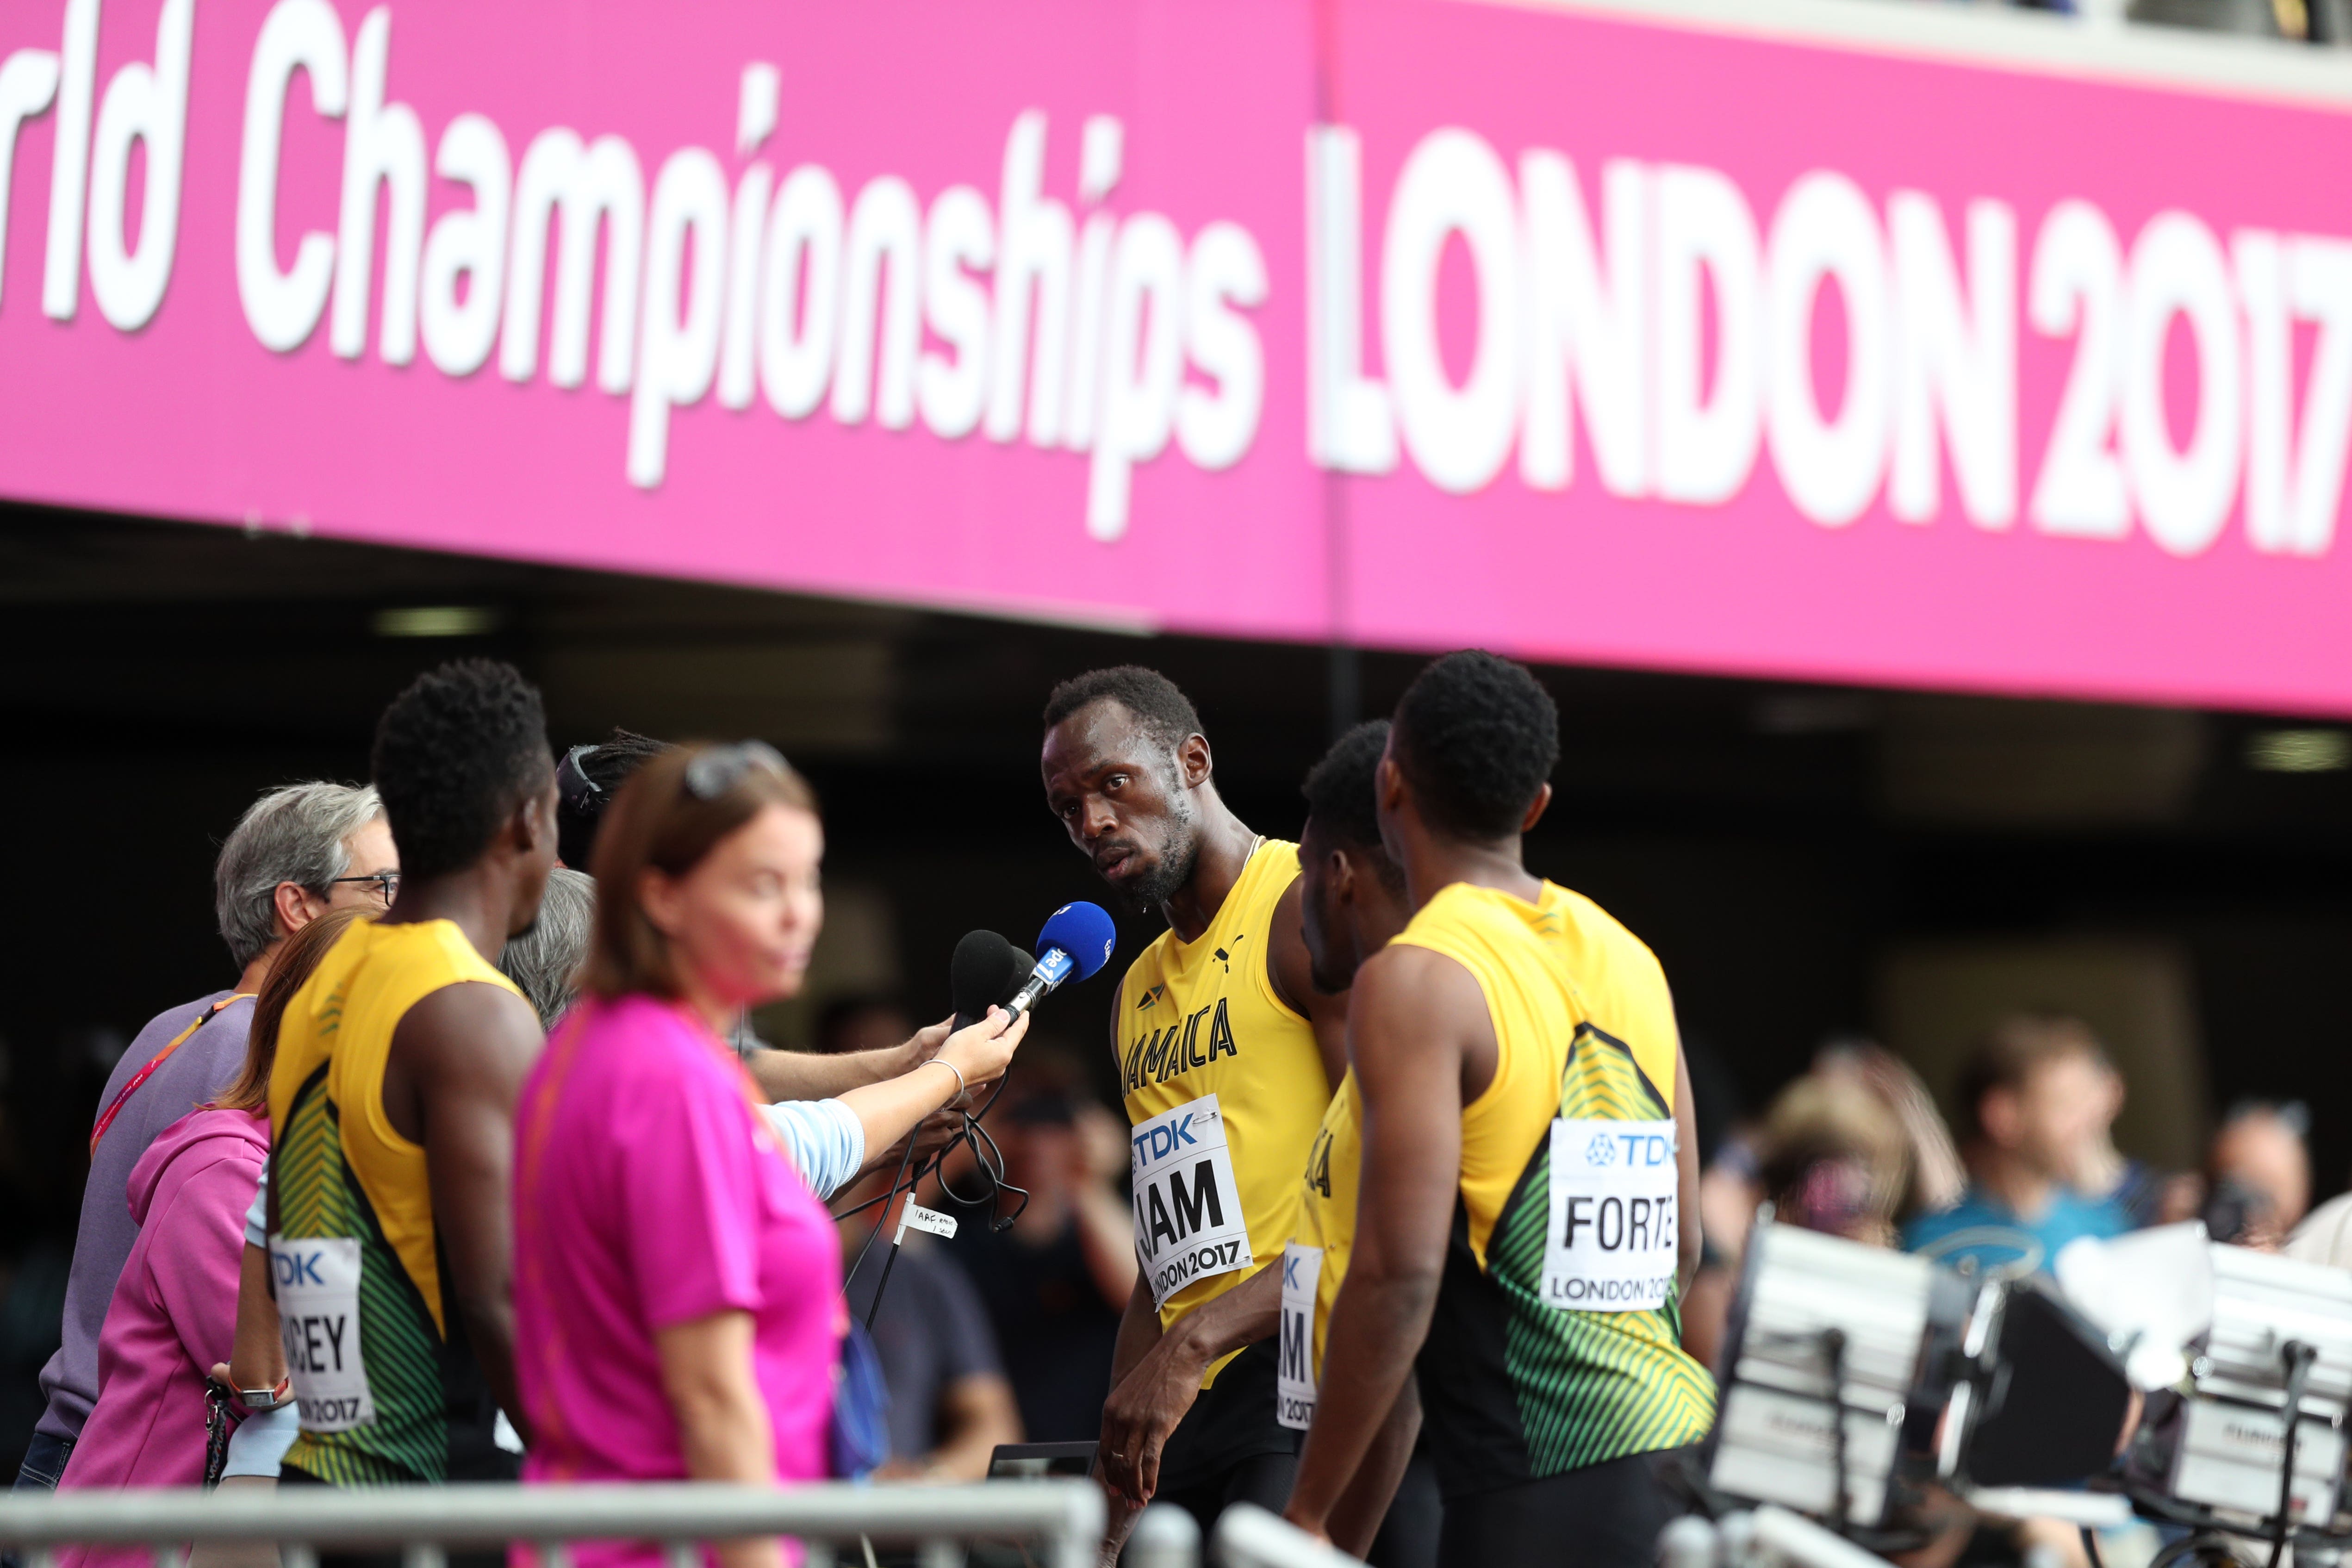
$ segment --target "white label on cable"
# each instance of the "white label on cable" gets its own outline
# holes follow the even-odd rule
[[[902,1243],[907,1230],[910,1228],[951,1240],[957,1233],[958,1221],[951,1215],[927,1208],[909,1201],[903,1209],[899,1225],[894,1237],[894,1244]]]
[[[1277,1420],[1285,1428],[1304,1431],[1311,1425],[1318,1395],[1314,1352],[1314,1328],[1323,1249],[1293,1242],[1286,1246],[1282,1261],[1277,1386]]]
[[[287,1363],[305,1432],[342,1432],[372,1423],[376,1416],[362,1361],[358,1296],[362,1266],[359,1240],[351,1237],[292,1238],[272,1237],[269,1250]]]
[[[1254,1262],[1217,1095],[1209,1093],[1133,1127],[1131,1165],[1136,1247],[1157,1306],[1197,1279],[1251,1268]]]
[[[1549,1164],[1549,1224],[1544,1259],[1541,1299],[1551,1307],[1597,1312],[1661,1310],[1671,1297],[1679,1262],[1677,1194],[1676,1128],[1674,1121],[1559,1118],[1552,1121]]]

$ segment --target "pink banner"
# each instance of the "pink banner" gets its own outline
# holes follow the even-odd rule
[[[32,0],[0,16],[0,493],[28,500],[770,586],[1240,635],[1430,647],[1475,642],[1553,660],[2352,713],[2352,650],[2336,533],[2352,425],[2352,188],[2326,175],[2346,112],[2319,101],[1729,36],[1623,16],[1407,0],[1031,0],[981,8],[944,4],[336,4],[331,0]]]

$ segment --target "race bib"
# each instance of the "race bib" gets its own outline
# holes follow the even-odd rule
[[[1549,1224],[1541,1289],[1545,1304],[1568,1310],[1626,1311],[1661,1310],[1670,1300],[1679,1263],[1677,1198],[1676,1127],[1672,1120],[1645,1121],[1559,1118],[1551,1122],[1549,1162]]]
[[[1133,1215],[1137,1251],[1157,1306],[1198,1279],[1252,1268],[1254,1261],[1217,1096],[1210,1093],[1136,1125],[1132,1132]]]
[[[1311,1425],[1317,1396],[1314,1354],[1314,1328],[1323,1248],[1288,1243],[1283,1256],[1277,1387],[1277,1420],[1284,1427],[1304,1431]]]
[[[375,1415],[361,1352],[359,1301],[361,1269],[360,1242],[354,1238],[292,1238],[272,1237],[269,1251],[287,1362],[305,1432],[342,1432],[373,1422]]]

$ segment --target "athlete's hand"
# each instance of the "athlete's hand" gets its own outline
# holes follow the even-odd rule
[[[1111,1394],[1105,1405],[1099,1458],[1105,1484],[1138,1510],[1149,1503],[1156,1493],[1162,1449],[1167,1439],[1198,1397],[1208,1361],[1192,1349],[1184,1333],[1173,1329],[1161,1336]]]

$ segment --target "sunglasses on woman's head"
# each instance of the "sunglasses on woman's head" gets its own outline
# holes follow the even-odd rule
[[[750,740],[712,747],[696,755],[688,764],[683,778],[684,789],[697,800],[710,801],[726,795],[750,772],[757,768],[782,776],[788,769],[784,758],[776,749],[762,741]]]

